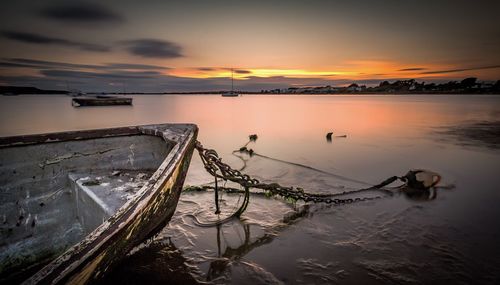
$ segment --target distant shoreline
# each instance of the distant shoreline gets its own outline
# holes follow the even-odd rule
[[[360,85],[353,83],[348,86],[339,87],[331,86],[293,87],[278,89],[255,91],[236,90],[239,94],[266,95],[346,95],[350,94],[355,95],[401,95],[424,94],[431,95],[435,94],[466,95],[481,94],[500,95],[500,80],[493,82],[479,82],[475,77],[465,78],[461,81],[452,81],[440,84],[419,82],[413,79],[407,80],[398,80],[392,83],[387,81],[380,82],[378,86],[370,86]],[[105,94],[114,95],[178,95],[198,95],[221,94],[227,90],[207,91],[177,92],[88,92],[84,93],[77,90],[70,91],[60,90],[45,90],[34,87],[14,86],[0,86],[0,94],[8,96],[27,94],[63,94],[75,96],[82,95],[101,95]]]
[[[263,95],[286,96],[312,96],[331,95],[335,96],[356,95],[382,95],[391,96],[406,95],[410,96],[415,95],[451,95],[462,96],[485,95],[500,95],[500,92],[494,93],[470,93],[432,92],[420,92],[406,93],[402,92],[388,93],[378,93],[374,92],[368,93],[369,92],[361,93],[278,93],[280,94],[274,93],[248,92],[238,92],[242,95]],[[110,93],[86,93],[80,96],[93,96],[106,94],[107,95],[121,95],[125,96],[130,95],[155,95],[159,96],[166,95],[220,95],[222,92],[165,92],[161,93],[153,92],[149,93],[144,92],[118,93],[108,92]],[[34,95],[61,95],[70,96],[69,93],[57,93],[44,92],[40,93],[30,93],[8,94],[0,94],[0,96],[7,97],[15,96]]]

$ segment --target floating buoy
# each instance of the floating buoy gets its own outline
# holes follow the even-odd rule
[[[428,170],[418,169],[414,169],[416,170],[411,170],[404,176],[401,178],[406,181],[407,186],[416,189],[426,190],[437,185],[441,181],[441,176],[437,173]]]

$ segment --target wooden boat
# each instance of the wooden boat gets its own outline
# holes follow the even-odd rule
[[[102,106],[123,105],[132,105],[132,98],[126,97],[109,96],[103,95],[99,95],[97,96],[76,97],[72,99],[72,104],[74,107],[89,106]]]
[[[175,210],[196,141],[197,126],[189,124],[164,124],[69,132],[0,138],[0,255],[0,283],[5,284],[24,282],[30,284],[88,283],[99,279],[133,248],[156,233],[168,223]]]

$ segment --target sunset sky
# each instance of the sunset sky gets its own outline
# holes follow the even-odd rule
[[[438,0],[356,1],[105,1],[3,1],[0,5],[0,84],[60,89],[78,89],[84,91],[204,91],[230,88],[230,68],[235,68],[235,84],[238,89],[253,91],[294,86],[343,85],[353,82],[372,85],[381,81],[414,78],[420,81],[437,82],[462,79],[471,76],[487,81],[500,80],[500,1],[444,1]]]

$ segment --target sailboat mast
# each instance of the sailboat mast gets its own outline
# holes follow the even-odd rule
[[[234,82],[233,73],[233,68],[231,68],[232,83],[232,86],[231,91],[234,91],[234,85],[233,80]]]

